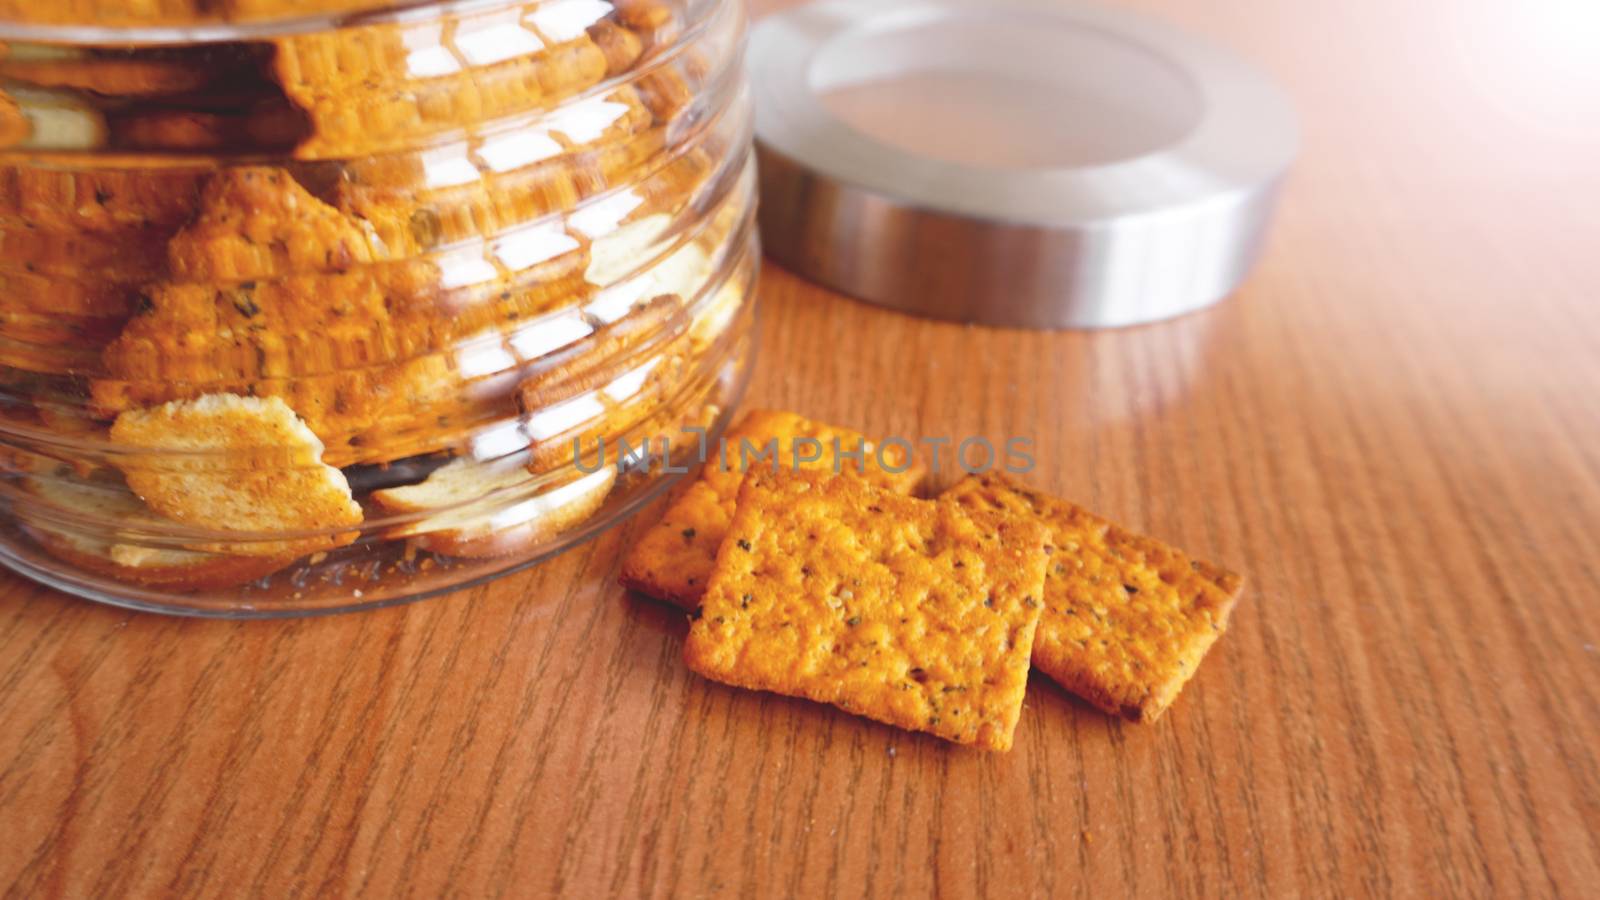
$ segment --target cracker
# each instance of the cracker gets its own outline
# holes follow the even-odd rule
[[[1224,630],[1244,583],[1240,576],[1110,522],[1070,502],[1022,488],[997,472],[967,477],[942,495],[972,510],[997,510],[1035,516],[1054,530],[1056,548],[1045,587],[1046,608],[1034,648],[1033,665],[1062,686],[1105,711],[1139,722],[1154,721],[1168,708]]]
[[[630,455],[646,437],[634,431],[671,403],[683,386],[689,362],[686,356],[688,321],[676,296],[661,295],[607,324],[587,314],[578,320],[585,327],[599,326],[586,336],[535,359],[527,368],[529,375],[517,387],[517,399],[531,452],[528,469],[543,474],[573,463],[577,459],[619,462],[626,441]]]
[[[17,513],[21,525],[51,555],[107,578],[181,591],[217,590],[249,583],[291,564],[292,557],[232,556],[161,547],[104,525],[113,522],[126,529],[159,530],[172,524],[157,517],[124,485],[80,480],[72,477],[70,467],[62,466],[62,471],[38,473],[22,479],[22,487],[36,499],[36,503],[19,505]]]
[[[335,189],[338,206],[370,222],[393,255],[427,253],[441,246],[510,232],[531,225],[556,212],[574,209],[583,198],[620,185],[630,176],[640,179],[639,165],[662,151],[664,140],[634,88],[623,86],[605,94],[582,99],[515,134],[515,138],[491,137],[477,141],[476,154],[482,163],[471,164],[465,148],[460,148],[457,166],[472,166],[477,176],[452,183],[430,185],[428,158],[413,154],[361,157],[347,164]],[[674,190],[687,195],[696,182],[686,181]],[[681,180],[688,173],[672,172],[669,176]]]
[[[104,146],[108,135],[105,117],[100,110],[86,102],[76,92],[50,89],[7,83],[5,94],[7,114],[3,117],[8,147],[31,150],[93,150]],[[26,129],[20,127],[17,120],[20,115]]]
[[[673,217],[666,213],[655,213],[620,225],[608,232],[594,237],[591,246],[590,258],[585,273],[586,280],[597,287],[608,288],[626,280],[652,271],[662,260],[658,258],[668,240]]]
[[[547,473],[581,460],[589,464],[603,457],[606,464],[646,465],[640,456],[647,448],[651,437],[660,429],[653,423],[684,389],[688,362],[676,346],[668,346],[644,360],[631,362],[620,375],[592,390],[587,390],[524,417],[524,427],[531,436],[529,470],[536,473]]]
[[[513,410],[515,380],[506,373],[458,365],[467,360],[527,359],[523,345],[538,345],[549,328],[540,315],[558,306],[583,303],[595,290],[583,279],[588,241],[557,229],[539,237],[541,244],[563,252],[492,281],[446,290],[432,262],[388,259],[395,250],[371,222],[320,200],[282,169],[254,168],[222,172],[206,187],[200,214],[170,241],[173,271],[184,276],[146,285],[131,298],[135,314],[102,354],[107,376],[92,382],[93,406],[107,417],[131,409],[215,392],[282,397],[327,446],[326,461],[336,465],[429,452],[456,440],[467,428],[505,418]],[[24,334],[36,329],[33,317],[0,309],[0,329]]]
[[[685,647],[689,668],[713,680],[825,702],[884,723],[998,751],[1009,750],[1024,695],[1048,556],[1049,530],[1031,518],[969,513],[958,505],[899,496],[853,479],[813,472],[755,469],[741,487],[736,511]]]
[[[91,57],[81,52],[77,54],[26,59],[7,59],[0,62],[0,77],[38,87],[84,91],[105,96],[128,97],[188,93],[204,89],[216,73],[197,63],[132,55]]]
[[[645,32],[674,31],[682,24],[677,21],[677,11],[674,5],[656,0],[612,0],[619,21],[631,29]],[[664,40],[658,35],[654,41],[660,44]]]
[[[708,326],[720,331],[720,320],[733,311],[706,297],[714,279],[733,263],[723,258],[723,252],[733,246],[753,203],[753,194],[741,184],[741,188],[728,193],[703,223],[675,222],[675,215],[663,212],[632,218],[621,225],[589,235],[592,239],[589,262],[584,274],[586,281],[603,290],[595,300],[605,306],[636,303],[661,294],[676,294],[684,303],[716,308],[715,313],[704,309],[696,311],[696,331]],[[696,227],[686,235],[677,228],[683,224]]]
[[[383,245],[369,225],[342,213],[311,194],[284,169],[269,167],[238,167],[217,172],[204,188],[197,217],[169,241],[168,256],[173,279],[181,281],[240,281],[281,275],[347,271],[360,264],[372,262]]]
[[[89,22],[97,26],[185,25],[219,20],[234,22],[243,20],[356,11],[390,6],[393,0],[51,0],[45,3],[34,0],[0,0],[0,19],[41,24],[81,25]]]
[[[642,348],[668,346],[677,337],[686,333],[689,326],[682,303],[674,296],[663,294],[641,303],[613,322],[605,324],[583,320],[582,327],[591,329],[587,335],[538,358],[530,365],[530,374],[518,384],[518,404],[525,415],[533,415],[551,406],[611,382],[639,364],[639,352]]]
[[[474,316],[440,314],[439,272],[424,261],[375,262],[384,249],[366,224],[313,196],[284,169],[253,167],[221,171],[205,186],[200,213],[168,242],[173,278],[146,285],[133,296],[134,315],[102,353],[106,375],[91,384],[94,409],[107,417],[138,407],[220,393],[282,397],[328,447],[327,462],[341,464],[371,457],[376,452],[403,454],[415,446],[431,450],[449,431],[431,424],[462,407],[460,380],[451,358],[433,351],[454,339],[453,329]],[[401,432],[407,437],[391,447],[389,438]]]
[[[436,72],[425,69],[420,77],[415,74],[415,34],[404,24],[378,23],[277,39],[273,74],[290,100],[305,111],[315,132],[296,150],[300,158],[322,159],[361,155],[412,146],[422,137],[478,126],[504,117],[552,108],[606,79],[612,65],[621,65],[627,52],[615,35],[606,36],[606,48],[585,32],[538,36],[526,26],[540,27],[541,9],[538,3],[525,5],[526,21],[512,27],[524,30],[522,46],[513,45],[512,55],[463,69],[457,60],[506,49],[490,50],[484,36],[508,30],[503,10],[461,16],[444,37]]]
[[[212,394],[194,400],[174,401],[153,409],[124,412],[110,429],[113,443],[152,453],[133,453],[117,459],[130,487],[156,512],[191,526],[218,531],[265,533],[311,531],[358,526],[364,518],[341,471],[322,462],[323,444],[281,399]],[[274,556],[302,554],[350,543],[357,533],[280,540],[259,540],[198,544],[192,549],[245,555]]]
[[[32,128],[28,118],[19,104],[4,92],[0,90],[0,147],[9,147],[22,143],[30,136]]]
[[[166,240],[194,213],[200,177],[188,172],[153,170],[142,180],[117,171],[69,172],[20,165],[0,168],[0,226],[7,232],[7,254],[29,264],[0,275],[0,336],[9,339],[0,354],[7,364],[48,372],[96,371],[99,349],[114,338],[132,310],[136,287],[164,266]]]
[[[385,530],[385,538],[409,538],[424,549],[444,555],[479,558],[502,556],[524,551],[579,526],[600,509],[616,480],[616,468],[608,465],[590,473],[574,472],[551,484],[529,475],[524,459],[515,457],[485,462],[461,457],[432,472],[422,483],[372,492],[371,499],[385,512],[407,517],[405,522]]]
[[[438,340],[420,312],[431,305],[434,286],[429,276],[406,265],[383,268],[365,267],[339,274],[317,274],[230,285],[166,282],[149,285],[137,299],[139,311],[102,353],[107,377],[90,384],[94,409],[107,414],[218,392],[282,397],[327,445],[330,461],[339,464],[358,459],[380,445],[376,437],[399,428],[431,424],[435,405],[462,406],[458,377],[448,357],[428,351]]]
[[[45,275],[26,271],[0,272],[0,336],[13,344],[0,353],[0,360],[14,357],[17,352],[37,348],[47,371],[70,371],[85,364],[91,369],[98,358],[98,350],[117,336],[131,309],[134,290],[126,285],[86,277],[80,278],[64,275]]]
[[[163,232],[163,240],[192,217],[198,206],[201,189],[210,174],[202,170],[185,168],[109,169],[66,170],[20,165],[0,167],[0,220],[61,232],[107,232],[118,235],[129,229],[148,229]]]
[[[918,460],[905,458],[902,446],[885,446],[885,457],[891,466],[908,466],[898,474],[876,465],[875,445],[859,432],[812,421],[791,412],[756,410],[749,412],[724,438],[726,466],[716,446],[707,445],[707,458],[698,479],[673,500],[660,521],[645,532],[624,558],[620,581],[626,587],[685,608],[692,608],[700,602],[720,545],[733,516],[738,489],[743,477],[740,452],[743,440],[756,449],[776,440],[780,467],[791,466],[795,461],[796,440],[810,438],[821,444],[821,459],[799,463],[801,467],[831,472],[835,468],[901,494],[912,492],[926,470]],[[844,454],[862,446],[867,463],[864,468],[834,455],[835,442]],[[803,456],[815,448],[802,444]]]
[[[644,53],[645,47],[643,39],[630,29],[610,20],[601,20],[588,28],[589,36],[605,56],[608,76],[619,76],[629,71]]]

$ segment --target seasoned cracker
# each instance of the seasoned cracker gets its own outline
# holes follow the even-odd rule
[[[215,392],[282,397],[327,445],[331,463],[346,464],[379,445],[376,438],[397,428],[431,422],[435,405],[462,406],[460,380],[449,357],[428,351],[440,341],[422,313],[431,306],[434,287],[431,270],[407,264],[383,268],[365,267],[339,274],[316,274],[239,284],[161,282],[147,287],[138,299],[139,311],[102,353],[107,377],[91,382],[93,406],[106,415]]]
[[[999,751],[1009,750],[1025,691],[1048,554],[1049,530],[1033,519],[988,513],[973,514],[955,504],[902,497],[855,479],[810,472],[755,470],[748,476],[685,649],[690,669],[729,684],[808,698],[899,727]]]
[[[101,148],[106,144],[108,133],[105,114],[76,92],[27,86],[6,81],[5,99],[9,111],[14,105],[15,113],[5,115],[7,137],[16,141],[16,147],[31,150],[91,150]],[[27,130],[19,133],[15,117],[19,113],[26,122]]]
[[[607,78],[612,65],[622,65],[629,51],[616,34],[602,35],[605,47],[587,32],[549,33],[539,3],[526,4],[518,25],[508,25],[501,10],[460,17],[443,39],[449,63],[418,77],[412,61],[415,53],[406,24],[378,23],[277,39],[273,74],[290,100],[306,112],[315,130],[296,152],[302,158],[324,159],[359,155],[413,145],[419,137],[447,132],[516,114],[551,109]],[[482,53],[484,36],[512,27],[523,29],[522,43],[512,55],[463,70],[454,60]],[[530,25],[547,31],[542,38],[526,28]],[[643,48],[640,36],[628,35],[632,42]]]
[[[31,134],[32,126],[19,104],[4,92],[0,90],[0,147],[10,147],[24,142]]]
[[[176,401],[152,409],[123,412],[111,429],[112,443],[149,452],[129,454],[116,460],[131,487],[155,512],[191,526],[218,531],[266,533],[320,530],[358,526],[364,517],[342,472],[322,462],[323,444],[281,399],[212,394],[194,400]],[[192,549],[257,556],[292,556],[350,543],[358,535],[353,531],[343,534],[276,541],[238,541],[198,544]]]
[[[484,316],[440,314],[439,271],[423,261],[376,262],[383,249],[367,225],[316,198],[282,168],[252,167],[221,171],[205,186],[200,213],[168,242],[173,276],[130,293],[135,314],[102,353],[106,376],[90,384],[94,409],[107,417],[139,407],[219,393],[282,397],[328,448],[327,463],[342,464],[371,457],[376,447],[398,454],[416,446],[431,450],[448,430],[437,418],[463,408],[461,380],[450,357],[433,351],[453,340],[459,323]]]
[[[780,468],[795,465],[796,442],[808,438],[819,445],[800,444],[803,457],[820,448],[820,459],[798,462],[801,468],[832,472],[836,468],[898,493],[911,493],[926,470],[918,460],[907,458],[901,446],[885,446],[885,460],[895,467],[906,466],[903,472],[893,472],[876,464],[876,445],[859,432],[812,421],[791,412],[756,410],[749,412],[724,438],[726,466],[717,446],[707,446],[707,459],[698,478],[670,504],[661,520],[645,532],[623,560],[621,582],[626,587],[688,609],[699,603],[722,539],[733,516],[738,489],[744,475],[741,465],[742,441],[758,449],[775,441]],[[862,447],[867,465],[860,467],[842,456]],[[836,458],[835,445],[842,453]]]
[[[177,60],[128,55],[120,57],[105,55],[93,58],[82,52],[70,55],[0,60],[0,78],[44,88],[60,88],[90,92],[104,96],[127,97],[188,93],[203,89],[218,74],[204,65]]]
[[[605,94],[583,99],[527,129],[517,131],[517,139],[485,139],[476,150],[486,161],[477,177],[453,184],[431,185],[424,157],[411,154],[361,157],[346,164],[334,192],[339,207],[369,222],[394,256],[428,253],[438,247],[522,228],[560,211],[572,210],[586,197],[620,184],[629,177],[640,178],[639,164],[662,151],[664,141],[635,89],[624,85]],[[683,180],[681,171],[663,174],[680,182],[677,192],[686,196],[696,182]]]
[[[383,245],[365,223],[344,214],[315,197],[282,168],[264,167],[228,168],[214,175],[203,190],[198,217],[172,238],[167,251],[173,279],[181,281],[238,281],[283,275],[346,271],[375,259]]]
[[[136,313],[102,354],[106,376],[91,383],[94,409],[108,417],[130,409],[213,393],[282,397],[328,447],[324,460],[335,465],[435,451],[475,425],[507,416],[515,383],[491,371],[464,371],[459,362],[472,358],[525,360],[524,344],[538,345],[548,323],[533,319],[561,304],[582,304],[596,290],[583,279],[588,242],[556,229],[541,238],[554,256],[480,285],[442,287],[439,268],[427,260],[390,260],[396,248],[379,236],[372,222],[327,204],[282,169],[259,167],[220,172],[206,187],[200,213],[170,241],[172,270],[184,276],[150,283],[127,295]],[[30,333],[35,319],[0,307],[0,331]]]
[[[617,13],[618,20],[631,29],[644,32],[675,31],[679,26],[677,11],[673,5],[655,0],[613,0],[613,5]],[[655,36],[655,44],[664,42],[660,36]]]
[[[669,346],[676,337],[687,333],[689,325],[683,306],[677,297],[664,294],[647,299],[613,322],[603,324],[582,319],[583,327],[591,329],[587,335],[537,358],[529,368],[530,372],[518,385],[518,405],[525,415],[533,415],[551,406],[610,382],[638,365],[639,348]]]
[[[0,0],[0,19],[41,24],[81,25],[90,22],[97,26],[193,25],[198,22],[223,21],[233,22],[290,15],[301,16],[357,11],[390,6],[393,0],[48,0]]]
[[[129,229],[147,229],[161,232],[164,239],[191,218],[198,207],[201,189],[210,175],[203,170],[186,168],[115,170],[66,170],[24,165],[0,166],[0,220],[16,224],[30,223],[36,228],[60,232],[106,232],[118,235]]]
[[[630,70],[643,54],[645,46],[641,37],[630,29],[609,20],[601,20],[588,28],[589,36],[605,55],[608,76],[618,76]]]
[[[1033,665],[1063,686],[1101,709],[1133,721],[1152,722],[1167,709],[1225,629],[1244,582],[1240,576],[1110,522],[1070,502],[1022,488],[999,473],[969,476],[941,496],[974,510],[995,510],[1034,516],[1053,529],[1056,546],[1044,592],[1046,608],[1034,647]]]
[[[291,564],[293,557],[233,556],[154,546],[146,539],[136,539],[120,530],[159,532],[172,524],[156,516],[122,484],[75,479],[71,467],[62,466],[60,471],[40,471],[23,478],[20,484],[37,502],[18,506],[18,522],[46,551],[68,563],[113,579],[181,591],[217,590],[248,583]],[[116,523],[119,528],[108,528],[106,523]]]
[[[0,272],[0,334],[10,345],[0,352],[0,360],[10,361],[19,352],[37,347],[48,371],[66,372],[84,357],[96,358],[100,348],[117,336],[131,309],[135,291],[130,286],[92,278],[79,278],[63,275],[44,275],[26,271]]]
[[[422,483],[374,491],[370,499],[385,512],[405,517],[405,521],[384,531],[385,538],[410,538],[419,547],[444,555],[477,558],[495,557],[521,552],[580,525],[598,511],[616,481],[616,468],[610,465],[593,472],[565,475],[554,484],[532,478],[521,458],[483,461],[460,457],[433,472]]]

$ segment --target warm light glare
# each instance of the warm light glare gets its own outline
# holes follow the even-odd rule
[[[1514,4],[1483,1],[1466,8],[1448,27],[1455,53],[1448,74],[1455,79],[1453,86],[1475,99],[1500,127],[1509,128],[1544,141],[1588,143],[1600,135],[1600,21],[1600,0],[1536,0]]]
[[[1600,0],[1536,0],[1513,6],[1515,18],[1525,23],[1522,29],[1525,37],[1533,46],[1529,48],[1544,58],[1548,66],[1577,76],[1586,81],[1600,80]]]

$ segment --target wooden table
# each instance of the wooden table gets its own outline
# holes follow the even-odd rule
[[[706,684],[682,667],[683,616],[615,587],[618,554],[649,515],[531,572],[448,598],[375,613],[290,622],[223,623],[142,616],[76,601],[7,577],[0,600],[0,882],[15,896],[184,892],[278,896],[487,894],[886,895],[1592,895],[1600,881],[1600,200],[1600,68],[1593,64],[1594,4],[1434,0],[1412,4],[1138,1],[1137,6],[1233,45],[1281,77],[1303,114],[1305,145],[1264,260],[1244,290],[1219,309],[1168,323],[1106,334],[1030,334],[924,322],[854,304],[770,266],[763,279],[762,363],[750,399],[881,432],[1034,437],[1041,461],[1035,482],[1248,573],[1252,583],[1228,634],[1168,716],[1154,727],[1120,724],[1036,679],[1011,754],[985,755],[875,725],[820,706]]]

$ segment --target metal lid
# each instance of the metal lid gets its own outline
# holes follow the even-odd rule
[[[1298,143],[1287,98],[1263,74],[1213,45],[1128,13],[1064,0],[833,0],[766,18],[751,33],[750,56],[761,172],[761,229],[766,248],[778,261],[826,285],[875,303],[923,315],[989,324],[1037,327],[1111,327],[1160,319],[1207,306],[1234,290],[1254,260],[1281,179]]]

